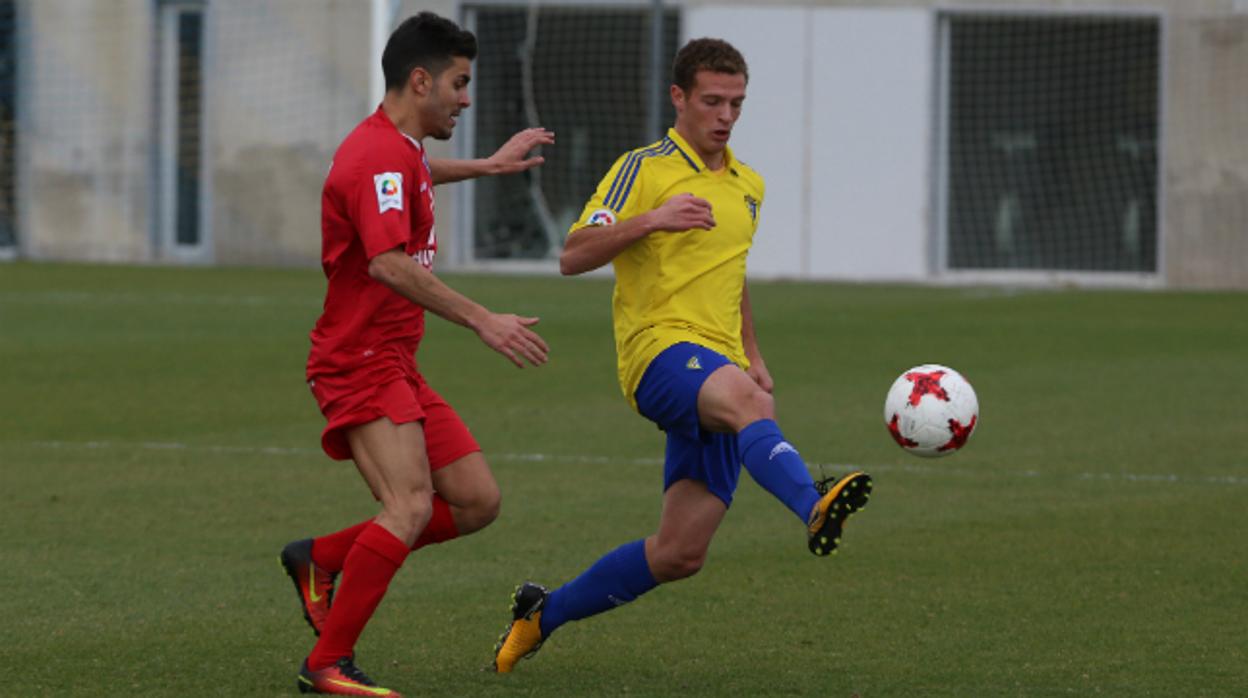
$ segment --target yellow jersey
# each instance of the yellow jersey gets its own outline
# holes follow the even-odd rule
[[[749,365],[743,348],[741,307],[747,256],[755,233],[764,193],[764,179],[726,149],[724,167],[710,171],[677,131],[670,128],[665,138],[649,146],[626,153],[617,160],[601,182],[568,234],[592,235],[594,227],[614,224],[659,207],[672,196],[688,193],[709,201],[717,225],[712,229],[680,232],[655,231],[629,246],[614,258],[613,316],[620,386],[629,402],[636,408],[634,394],[650,362],[667,347],[689,341],[719,352],[744,369]]]

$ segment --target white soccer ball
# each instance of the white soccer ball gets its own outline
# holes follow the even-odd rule
[[[970,383],[954,369],[938,364],[924,364],[903,372],[892,385],[885,400],[884,421],[893,439],[906,451],[923,457],[938,457],[951,454],[964,446],[976,428],[979,410],[977,397]]]

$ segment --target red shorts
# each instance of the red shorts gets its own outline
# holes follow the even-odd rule
[[[471,453],[481,450],[471,433],[450,405],[426,383],[415,367],[396,362],[387,362],[345,374],[320,375],[309,381],[309,386],[328,422],[322,434],[322,448],[334,460],[347,460],[353,457],[346,434],[350,428],[385,417],[397,424],[419,421],[423,422],[427,454],[431,471],[437,470]]]

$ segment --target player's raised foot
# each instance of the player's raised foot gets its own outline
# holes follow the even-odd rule
[[[844,524],[848,517],[865,506],[869,498],[872,487],[871,477],[863,472],[854,472],[841,478],[828,478],[815,483],[822,496],[812,511],[808,521],[808,545],[811,552],[819,556],[826,556],[834,553],[839,545]]]
[[[540,620],[548,595],[547,588],[531,582],[526,582],[517,588],[513,596],[512,612],[513,620],[496,643],[493,667],[497,673],[510,673],[519,660],[533,655],[539,650],[543,642],[540,626]]]
[[[343,657],[334,665],[315,671],[309,669],[306,661],[302,664],[297,680],[299,691],[303,693],[356,696],[370,696],[388,698],[401,698],[400,694],[389,689],[379,687],[358,668],[349,657]]]
[[[317,566],[312,559],[312,539],[306,539],[289,543],[282,551],[279,559],[284,570],[294,583],[304,617],[316,635],[320,635],[329,614],[333,595],[335,575]]]

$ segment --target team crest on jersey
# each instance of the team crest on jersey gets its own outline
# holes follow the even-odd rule
[[[615,213],[609,209],[603,208],[593,211],[586,220],[586,226],[607,226],[614,225],[616,221]]]
[[[402,173],[390,172],[374,175],[374,180],[379,209],[379,214],[391,209],[403,210],[402,187]]]
[[[747,193],[744,197],[745,203],[749,211],[752,220],[756,223],[759,205],[759,201]]]

